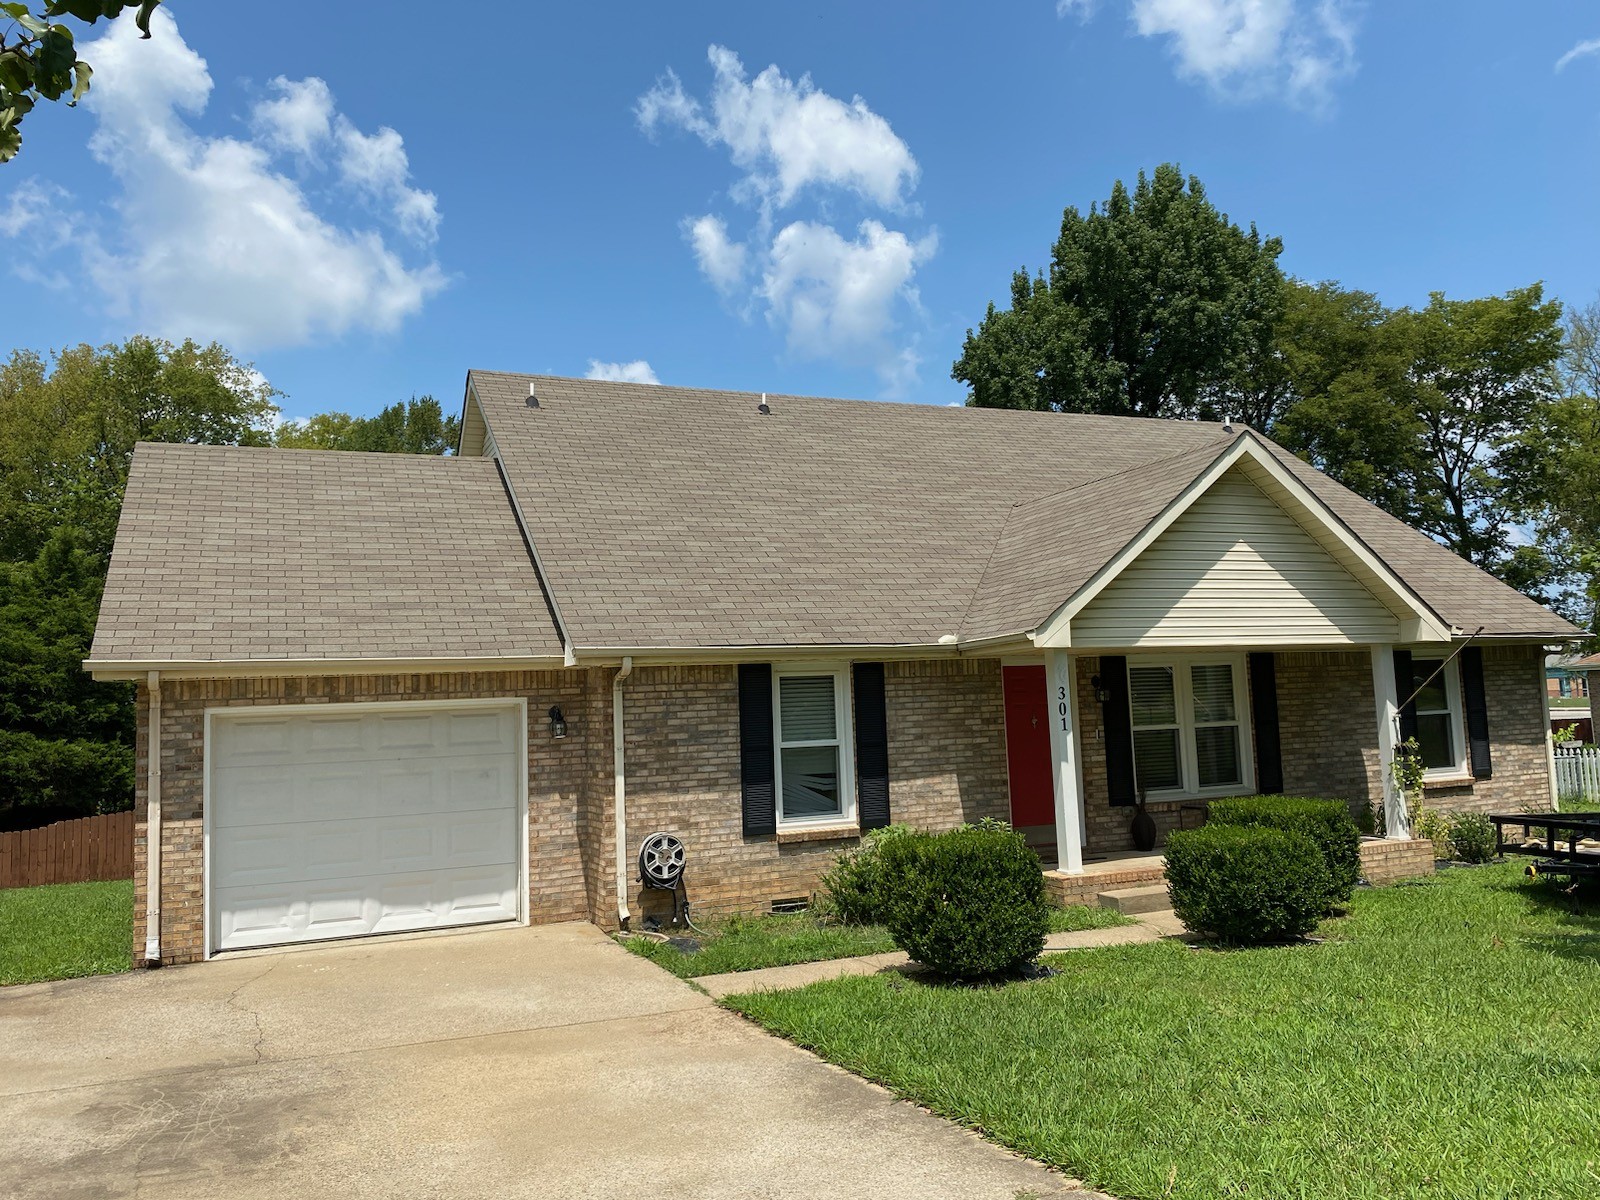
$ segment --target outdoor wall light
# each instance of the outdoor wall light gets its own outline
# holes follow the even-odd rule
[[[561,740],[567,737],[567,725],[560,706],[552,706],[548,711],[550,735],[555,740]]]
[[[1101,677],[1097,674],[1091,678],[1091,685],[1097,702],[1103,705],[1108,704],[1111,698],[1109,689],[1105,687]]]

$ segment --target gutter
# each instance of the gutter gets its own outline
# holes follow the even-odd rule
[[[161,778],[161,721],[162,713],[160,672],[153,670],[148,673],[149,715],[147,742],[146,897],[144,966],[152,968],[161,966],[161,857],[162,835]]]
[[[614,768],[614,829],[617,914],[621,928],[626,929],[630,919],[628,903],[628,855],[626,821],[625,765],[623,686],[633,670],[632,656],[624,656],[619,672],[612,680],[613,750]]]

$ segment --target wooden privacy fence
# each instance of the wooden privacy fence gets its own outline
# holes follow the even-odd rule
[[[126,879],[132,878],[134,813],[129,811],[55,823],[46,827],[0,834],[0,889],[72,882]]]
[[[1563,806],[1578,803],[1588,804],[1600,801],[1600,747],[1589,746],[1577,747],[1556,747],[1555,762],[1558,798]]]

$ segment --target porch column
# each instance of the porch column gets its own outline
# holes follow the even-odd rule
[[[1045,652],[1049,685],[1050,741],[1052,754],[1058,869],[1067,874],[1083,874],[1083,802],[1082,769],[1077,733],[1075,656],[1069,651],[1054,649]]]
[[[1378,725],[1378,744],[1386,837],[1403,841],[1412,837],[1406,798],[1395,783],[1391,769],[1398,738],[1399,707],[1392,645],[1373,645],[1371,652],[1376,714]]]

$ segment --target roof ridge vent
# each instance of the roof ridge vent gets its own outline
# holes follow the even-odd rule
[[[535,385],[531,380],[528,385],[528,394],[525,401],[526,407],[534,409],[540,408],[540,403],[536,393]]]
[[[763,416],[771,414],[771,408],[768,402],[766,392],[762,392],[760,402],[758,405],[758,413]]]

